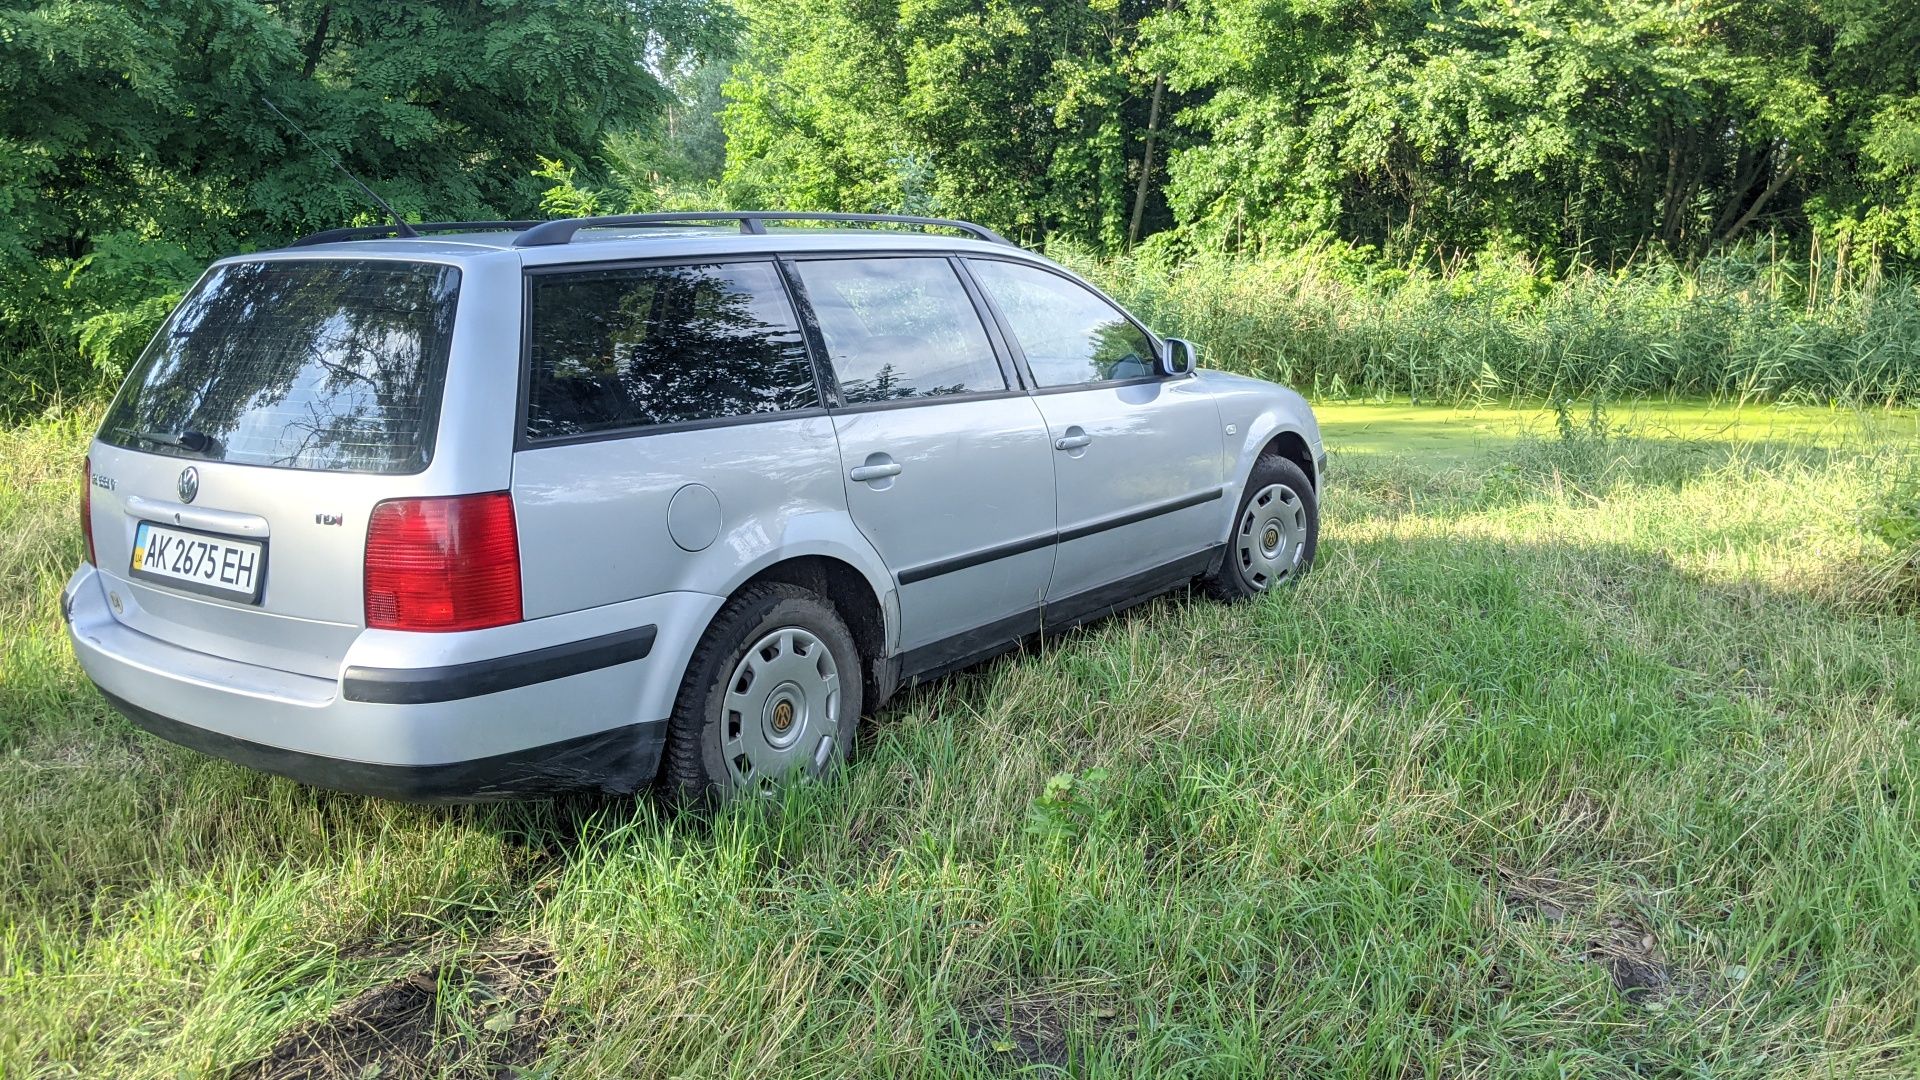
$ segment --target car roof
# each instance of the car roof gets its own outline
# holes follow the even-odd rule
[[[348,257],[459,262],[509,255],[529,266],[560,265],[646,259],[824,252],[974,253],[1041,261],[1040,257],[1009,243],[927,232],[869,228],[769,227],[761,233],[745,233],[732,226],[696,227],[620,226],[584,225],[569,242],[517,247],[521,232],[507,230],[437,233],[419,237],[388,237],[302,244],[220,260],[224,262],[263,259]]]
[[[524,267],[590,265],[641,261],[832,253],[883,255],[966,255],[1020,261],[1068,277],[1125,311],[1124,306],[1084,277],[1038,253],[1028,250],[981,229],[986,238],[878,228],[775,227],[748,233],[732,227],[638,227],[610,225],[583,225],[567,242],[519,246],[513,242],[521,233],[513,229],[434,233],[426,236],[328,240],[323,235],[287,247],[225,257],[213,265],[267,260],[362,259],[427,262],[457,265],[498,260]],[[980,229],[966,223],[936,222],[946,228]]]

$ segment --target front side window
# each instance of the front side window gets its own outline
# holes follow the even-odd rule
[[[534,439],[562,438],[615,429],[694,422],[810,408],[820,404],[812,371],[791,305],[774,266],[768,263],[663,266],[536,274],[532,280],[527,434]]]
[[[1005,390],[1006,383],[980,318],[951,264],[941,258],[872,258],[801,261],[795,265],[816,317],[845,402],[855,404]]]
[[[313,259],[242,262],[215,266],[175,311],[135,366],[101,427],[100,438],[109,444],[152,453],[308,470],[402,473],[422,470],[432,456],[462,274],[452,266],[394,261]]]
[[[1105,299],[1071,280],[1035,267],[997,260],[969,260],[973,274],[994,301],[1016,339],[1039,386],[1054,387],[1147,377],[1157,373],[1153,342]]]

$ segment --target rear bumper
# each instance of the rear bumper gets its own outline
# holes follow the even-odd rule
[[[592,790],[629,794],[651,784],[664,746],[665,723],[638,724],[499,755],[433,765],[402,766],[342,760],[251,742],[166,717],[102,690],[104,698],[140,729],[190,749],[317,787],[400,801],[446,803],[483,802]]]
[[[138,726],[184,746],[318,786],[413,801],[477,801],[581,789],[632,792],[653,780],[683,662],[681,644],[698,636],[721,598],[678,592],[469,635],[402,635],[368,632],[347,653],[339,676],[329,679],[288,672],[189,649],[129,628],[112,614],[110,596],[115,580],[83,565],[62,594],[70,640],[83,669],[105,696]]]

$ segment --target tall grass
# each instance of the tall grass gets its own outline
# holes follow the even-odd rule
[[[1250,259],[1203,256],[1179,263],[1147,258],[1106,261],[1067,254],[1067,258],[1162,331],[1199,341],[1206,365],[1285,382],[1324,398],[1393,395],[1448,402],[1602,396],[1669,395],[1752,401],[1840,402],[1865,406],[1920,402],[1920,280],[1876,273],[1838,285],[1799,264],[1757,253],[1730,255],[1690,269],[1646,261],[1614,272],[1585,266],[1558,276],[1523,258],[1486,255],[1440,267],[1387,268],[1342,249],[1318,249]]]

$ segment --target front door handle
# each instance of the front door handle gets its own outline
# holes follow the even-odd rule
[[[1093,439],[1089,434],[1081,433],[1063,436],[1055,442],[1056,449],[1062,451],[1070,451],[1080,449],[1089,445]]]
[[[889,463],[865,465],[853,468],[849,473],[850,479],[857,482],[868,482],[896,476],[902,472],[902,465],[890,461]]]

